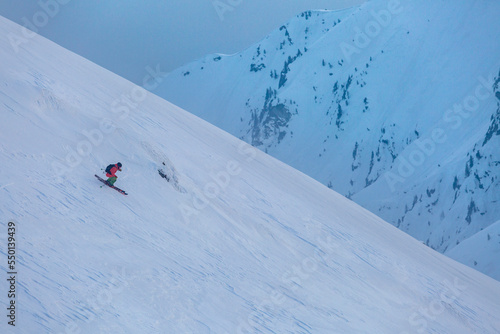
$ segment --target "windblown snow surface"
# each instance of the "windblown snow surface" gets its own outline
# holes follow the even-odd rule
[[[500,326],[500,283],[436,252],[318,182],[173,105],[38,36],[25,40],[15,53],[11,39],[21,34],[19,25],[0,18],[0,226],[0,264],[2,275],[0,286],[1,333],[281,333],[497,333]],[[17,277],[16,293],[16,327],[7,324],[7,222],[16,223]],[[129,192],[128,197],[100,184],[93,175],[110,163],[119,161],[124,164],[116,185]],[[155,87],[151,76],[148,85]]]

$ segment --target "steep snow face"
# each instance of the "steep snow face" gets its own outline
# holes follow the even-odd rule
[[[497,264],[498,262],[500,238],[500,221],[498,221],[483,230],[452,249],[447,255],[471,267],[476,268],[481,271],[491,272],[494,276],[499,277],[500,275],[499,269]]]
[[[1,333],[399,333],[496,333],[500,325],[500,283],[433,251],[356,204],[301,173],[186,112],[40,37],[31,38],[17,54],[11,51],[8,38],[19,31],[20,27],[0,18],[0,106],[0,162],[3,172],[0,181],[0,247],[2,278],[0,303],[5,313],[0,324]],[[7,325],[7,268],[6,233],[8,220],[17,225],[16,236],[16,328]],[[102,185],[92,176],[110,163],[119,161],[124,165],[116,185],[128,191],[128,197]]]
[[[252,48],[232,56],[212,55],[183,67],[167,76],[158,94],[307,174],[360,204],[436,250],[445,252],[497,220],[500,213],[500,175],[498,135],[498,89],[500,42],[495,32],[500,31],[500,2],[464,1],[378,1],[374,0],[360,7],[338,12],[319,11],[302,13]]]

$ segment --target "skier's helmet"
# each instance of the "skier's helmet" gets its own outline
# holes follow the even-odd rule
[[[123,165],[119,162],[118,161],[117,165],[120,169],[122,166]]]

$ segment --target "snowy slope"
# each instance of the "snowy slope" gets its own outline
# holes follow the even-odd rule
[[[428,248],[356,204],[296,170],[247,145],[223,131],[42,38],[34,37],[16,54],[11,50],[7,36],[18,31],[19,26],[0,18],[0,165],[2,169],[0,196],[1,307],[6,313],[6,241],[7,221],[14,221],[17,227],[17,328],[8,326],[4,315],[0,325],[0,333],[397,333],[497,333],[500,323],[500,283]],[[130,193],[126,197],[109,188],[102,188],[93,175],[109,163],[119,161],[124,165],[116,184]],[[158,174],[160,169],[169,182]]]
[[[500,29],[500,1],[413,0],[404,2],[372,0],[359,7],[338,12],[316,11],[302,13],[253,47],[233,56],[212,55],[183,67],[168,75],[156,93],[294,167],[353,200],[433,248],[444,253],[496,221],[500,215],[500,142],[498,93],[500,41],[497,33]],[[500,261],[493,255],[483,261],[493,260],[500,269]],[[495,270],[486,273],[500,279]]]
[[[477,269],[483,272],[491,272],[493,277],[500,277],[500,274],[498,266],[498,259],[500,256],[500,221],[498,221],[483,230],[452,249],[447,255],[469,266]]]

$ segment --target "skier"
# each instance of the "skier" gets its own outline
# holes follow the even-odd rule
[[[108,184],[112,186],[113,186],[117,179],[117,175],[115,174],[117,171],[121,171],[122,164],[119,162],[116,164],[111,164],[106,167],[106,175],[108,178],[106,182]]]

